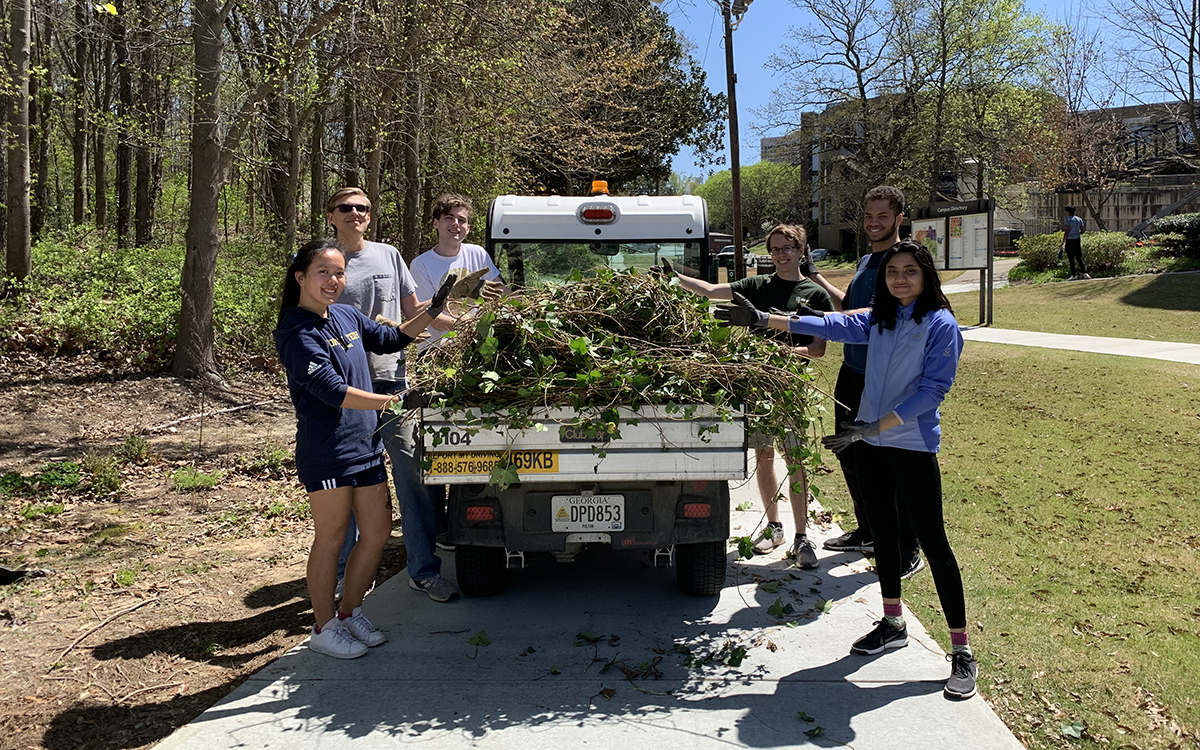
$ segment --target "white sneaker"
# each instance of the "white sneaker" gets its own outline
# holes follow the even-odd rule
[[[755,554],[762,555],[768,554],[778,547],[784,545],[786,541],[782,528],[773,526],[769,523],[763,527],[759,535],[753,541],[753,550]]]
[[[382,644],[387,641],[387,637],[375,627],[362,612],[360,606],[353,610],[352,617],[340,620],[343,627],[358,641],[370,647],[374,647]]]
[[[344,593],[345,580],[344,577],[339,577],[335,586],[334,599],[335,602],[340,602],[343,597]]]
[[[325,624],[318,633],[315,627],[309,642],[309,649],[316,652],[335,658],[344,659],[351,659],[363,656],[368,652],[368,645],[355,639],[348,629],[342,626],[335,616],[332,620]]]

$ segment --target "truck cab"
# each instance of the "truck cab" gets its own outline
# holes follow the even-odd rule
[[[428,408],[423,414],[428,486],[448,485],[448,535],[456,547],[457,580],[464,594],[484,597],[504,590],[510,570],[523,568],[529,555],[548,554],[568,563],[587,545],[607,545],[647,556],[654,567],[674,566],[680,590],[694,595],[716,595],[724,585],[729,527],[729,481],[747,478],[745,418],[722,418],[704,404],[622,408],[620,437],[603,440],[587,426],[588,414],[552,407],[527,416],[537,429],[466,427],[479,424],[479,413],[444,413]],[[664,259],[696,269],[708,268],[710,253],[706,203],[698,196],[573,197],[504,195],[492,201],[487,216],[486,247],[515,294],[549,283],[565,283],[573,274],[601,267],[645,271]],[[506,485],[488,484],[490,471],[501,461],[516,468],[519,481]]]

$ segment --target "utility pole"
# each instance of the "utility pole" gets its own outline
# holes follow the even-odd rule
[[[727,79],[727,93],[729,108],[729,122],[733,229],[735,253],[735,262],[734,273],[735,279],[745,278],[746,274],[744,250],[741,203],[740,149],[736,97],[736,86],[737,78],[734,67],[733,34],[735,26],[733,18],[736,14],[738,23],[753,0],[729,0],[720,0],[725,30],[725,48]]]

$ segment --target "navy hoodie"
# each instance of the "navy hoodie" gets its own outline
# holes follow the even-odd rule
[[[324,318],[301,307],[287,308],[274,335],[277,353],[286,370],[290,394],[297,415],[296,462],[300,482],[307,484],[348,476],[380,463],[382,454],[378,412],[368,410],[341,408],[348,386],[371,392],[372,385],[367,353],[386,354],[400,351],[414,340],[396,328],[379,325],[349,305],[333,304],[328,307],[328,317]]]

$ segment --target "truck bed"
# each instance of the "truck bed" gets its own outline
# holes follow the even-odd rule
[[[427,484],[460,484],[487,483],[492,468],[502,459],[514,462],[522,483],[561,482],[742,480],[747,477],[745,417],[723,420],[710,405],[680,407],[672,414],[663,406],[650,406],[635,410],[620,408],[620,438],[604,442],[579,427],[579,415],[572,409],[544,409],[531,415],[536,427],[523,431],[505,428],[487,429],[468,426],[480,416],[479,409],[449,413],[429,408],[422,411],[424,451],[432,463],[424,478]]]

